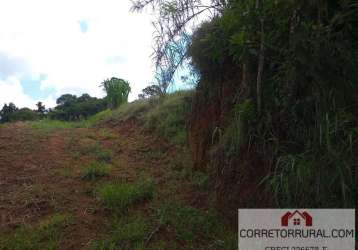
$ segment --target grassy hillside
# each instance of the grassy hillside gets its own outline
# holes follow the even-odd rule
[[[235,229],[224,223],[215,210],[208,189],[208,176],[192,171],[190,157],[186,145],[186,129],[185,118],[189,109],[193,92],[187,91],[172,94],[161,100],[155,98],[133,102],[112,111],[107,110],[80,122],[64,122],[49,120],[5,124],[0,127],[0,157],[3,161],[0,170],[0,176],[6,176],[2,201],[2,227],[0,227],[0,249],[60,249],[65,248],[86,249],[236,249],[237,244]]]
[[[187,132],[186,128],[187,118],[191,111],[191,107],[194,91],[178,91],[161,98],[157,97],[153,97],[148,99],[142,99],[134,101],[135,102],[125,104],[113,111],[106,110],[97,114],[86,121],[85,124],[90,125],[99,125],[109,123],[116,124],[134,119],[140,126],[142,130],[154,133],[157,136],[165,139],[173,145],[183,146],[186,142],[187,136]]]

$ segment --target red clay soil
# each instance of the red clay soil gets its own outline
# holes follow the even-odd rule
[[[76,155],[80,148],[92,142],[99,142],[102,147],[110,149],[113,153],[111,173],[104,181],[110,181],[116,178],[125,179],[129,181],[135,180],[142,171],[150,174],[154,180],[158,195],[173,195],[166,191],[167,187],[169,161],[175,154],[175,150],[162,141],[140,131],[133,120],[122,124],[107,124],[105,128],[85,129],[60,129],[46,135],[41,131],[30,128],[27,123],[15,123],[0,127],[0,235],[4,233],[12,233],[18,227],[25,224],[35,224],[43,219],[56,213],[69,214],[74,217],[73,223],[65,229],[65,238],[61,243],[60,249],[89,249],[91,241],[99,238],[106,233],[107,213],[98,199],[92,195],[95,184],[82,180],[81,172],[82,166],[92,160],[88,155]],[[181,183],[179,192],[174,195],[189,205],[195,205],[202,202],[202,194],[196,191],[190,183]],[[173,236],[165,232],[161,232],[153,238],[164,240]],[[148,212],[148,204],[141,204],[140,211]],[[160,152],[158,158],[153,152]],[[104,130],[112,136],[107,136],[103,131]]]
[[[98,230],[97,224],[100,223],[100,219],[95,215],[87,212],[88,208],[95,207],[95,201],[85,193],[85,184],[78,178],[69,178],[59,175],[57,171],[71,163],[71,158],[65,150],[64,136],[59,133],[56,133],[48,137],[39,136],[35,134],[22,123],[15,123],[0,129],[0,214],[1,216],[0,233],[10,232],[15,228],[21,225],[35,223],[46,217],[55,213],[68,213],[75,217],[75,221],[70,227],[66,229],[69,233],[63,245],[63,249],[74,249],[85,248],[91,239],[95,238]]]

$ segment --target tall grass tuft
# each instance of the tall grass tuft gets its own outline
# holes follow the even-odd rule
[[[105,163],[101,163],[96,161],[93,161],[85,167],[83,171],[82,178],[84,180],[88,180],[93,181],[97,180],[97,179],[108,175],[109,173],[109,168]]]
[[[133,183],[118,182],[116,183],[106,184],[99,189],[99,196],[102,201],[106,207],[114,211],[123,212],[127,211],[130,206],[140,201],[150,199],[153,197],[154,189],[154,185],[152,180],[144,177],[140,177],[139,180]]]

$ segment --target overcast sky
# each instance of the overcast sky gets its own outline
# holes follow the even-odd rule
[[[114,76],[128,80],[131,84],[132,90],[130,100],[136,98],[139,92],[153,80],[153,68],[150,56],[152,52],[152,39],[153,29],[151,25],[152,17],[148,14],[139,14],[130,12],[131,2],[127,0],[0,0],[0,105],[9,102],[14,102],[17,106],[35,108],[36,101],[43,101],[47,107],[54,106],[56,98],[65,93],[77,94],[88,93],[93,96],[102,97],[103,93],[98,85],[105,79]]]

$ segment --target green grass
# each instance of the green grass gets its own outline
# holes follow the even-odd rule
[[[169,228],[176,234],[176,238],[181,242],[185,242],[187,249],[208,249],[204,246],[210,246],[210,249],[237,249],[237,234],[222,224],[219,216],[209,210],[205,212],[196,208],[188,206],[183,206],[180,202],[173,200],[168,200],[161,203],[152,205],[159,220],[163,227]]]
[[[94,161],[84,167],[82,177],[83,180],[95,181],[96,180],[99,178],[106,176],[109,174],[109,168],[106,164]]]
[[[179,91],[168,95],[161,99],[157,97],[141,100],[137,100],[131,103],[124,104],[111,113],[108,113],[106,117],[99,122],[116,121],[125,121],[135,119],[147,130],[153,132],[158,136],[165,138],[171,143],[175,145],[184,145],[186,141],[186,126],[185,122],[186,118],[186,114],[190,112],[191,101],[193,95],[193,91]]]
[[[110,130],[106,128],[101,128],[99,131],[99,135],[102,140],[110,140],[117,139],[118,137],[115,133]]]
[[[193,91],[179,91],[165,97],[160,104],[151,109],[144,117],[144,125],[147,130],[153,131],[157,134],[167,139],[171,144],[176,145],[184,145],[186,141],[186,116],[190,111],[191,102]]]
[[[118,221],[114,222],[110,234],[105,239],[92,242],[92,248],[97,250],[112,249],[144,249],[144,243],[146,238],[148,234],[148,226],[146,220],[143,218],[138,216],[134,217],[126,217],[122,218]]]
[[[122,212],[127,211],[130,206],[140,201],[150,199],[153,197],[154,189],[154,185],[152,179],[142,177],[137,181],[133,183],[120,182],[118,183],[105,184],[104,186],[99,189],[99,196],[102,201],[106,207],[112,210]]]
[[[56,130],[60,129],[81,128],[87,128],[92,127],[100,123],[105,120],[112,115],[112,111],[110,110],[105,110],[103,111],[98,113],[92,116],[87,119],[76,121],[71,122],[67,121],[53,120],[49,119],[45,119],[29,122],[27,123],[29,124],[31,128],[36,129],[44,133],[50,133]]]
[[[94,157],[97,161],[104,162],[110,162],[113,157],[113,153],[111,150],[103,148],[98,142],[94,142],[96,143],[91,143],[84,145],[79,149],[79,153],[82,155],[85,155]]]
[[[149,100],[137,100],[131,103],[127,103],[121,106],[113,112],[113,114],[111,118],[112,120],[123,121],[129,120],[134,118],[138,120],[144,119],[143,118],[143,116],[152,108]]]
[[[23,226],[17,229],[13,234],[0,238],[0,249],[14,250],[31,249],[57,249],[60,245],[61,240],[63,237],[63,231],[66,226],[68,226],[71,221],[71,217],[68,215],[60,214],[56,214],[34,226]]]
[[[107,118],[111,117],[112,115],[112,110],[108,109],[103,111],[102,111],[92,116],[91,116],[85,120],[83,120],[79,122],[81,126],[81,127],[85,127],[87,128],[95,126],[100,123],[107,120]]]
[[[36,129],[41,132],[44,133],[50,133],[56,130],[61,129],[68,129],[76,127],[77,124],[73,122],[68,122],[56,120],[44,119],[42,120],[35,121],[31,122],[28,122],[31,128]]]

